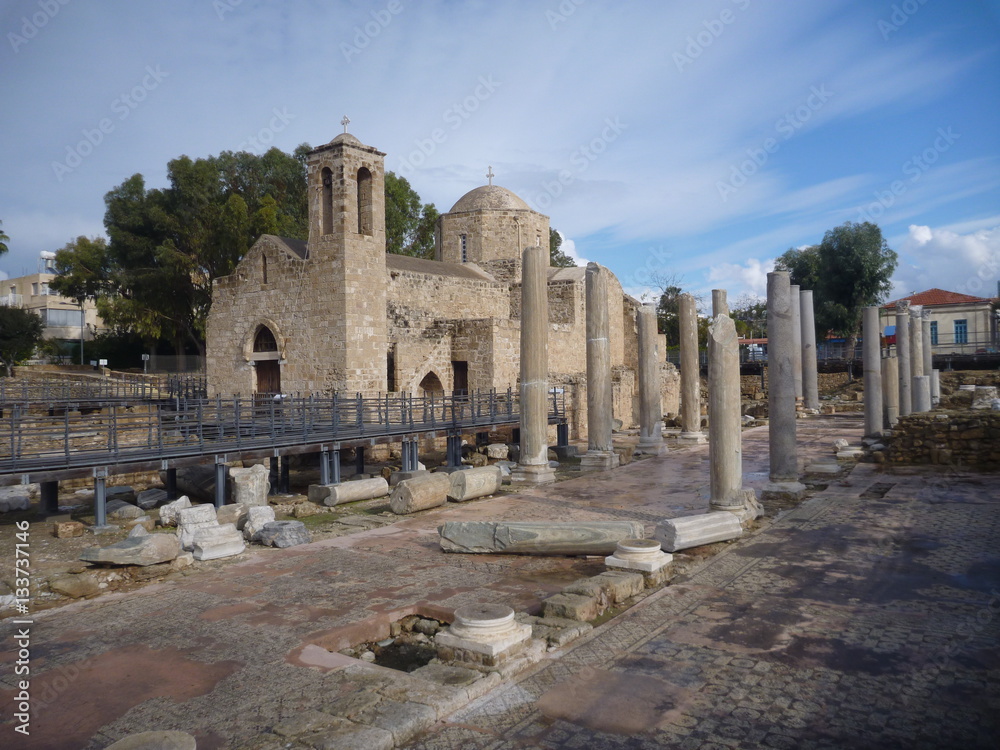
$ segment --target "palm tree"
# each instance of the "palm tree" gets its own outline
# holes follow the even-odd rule
[[[10,239],[8,235],[0,228],[0,255],[7,253],[9,249],[6,243]],[[0,220],[0,227],[2,227],[2,220]]]

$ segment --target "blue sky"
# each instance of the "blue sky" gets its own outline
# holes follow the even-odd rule
[[[637,295],[655,287],[656,279],[675,275],[693,292],[727,287],[731,297],[762,292],[771,262],[786,249],[820,242],[825,231],[846,221],[875,220],[900,256],[894,291],[900,295],[932,287],[995,295],[1000,272],[1000,2],[983,0],[879,0],[658,2],[551,0],[527,2],[352,2],[228,0],[120,1],[14,0],[0,4],[0,92],[6,113],[0,148],[0,214],[11,250],[0,266],[9,277],[35,271],[39,250],[56,250],[78,234],[101,235],[105,193],[138,171],[151,187],[164,185],[167,160],[180,156],[324,143],[342,131],[338,121],[347,113],[352,134],[387,153],[386,164],[442,211],[484,180],[490,164],[496,180],[548,215],[577,257],[605,264]]]

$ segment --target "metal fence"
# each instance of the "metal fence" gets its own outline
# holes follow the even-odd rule
[[[132,406],[110,406],[97,413],[82,413],[66,408],[42,415],[16,404],[0,418],[0,473],[47,471],[229,453],[368,438],[399,436],[439,430],[466,430],[519,421],[519,400],[512,390],[456,395],[434,394],[422,398],[400,393],[374,397],[239,398],[183,399]],[[550,399],[549,422],[565,420],[564,396],[553,389]]]

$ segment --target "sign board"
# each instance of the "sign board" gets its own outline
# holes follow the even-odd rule
[[[142,354],[141,357],[142,361],[149,361],[150,359],[150,355],[148,354]]]
[[[100,359],[98,364],[102,367],[106,367],[108,364],[108,360],[106,359]]]

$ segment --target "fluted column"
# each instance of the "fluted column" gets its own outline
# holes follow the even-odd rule
[[[588,419],[588,450],[581,460],[581,469],[608,469],[619,465],[619,457],[613,450],[612,440],[613,400],[611,376],[610,333],[608,305],[608,290],[607,275],[597,263],[588,263],[586,269],[585,286],[587,387]]]
[[[697,443],[705,442],[705,437],[701,429],[700,386],[700,368],[698,344],[698,323],[695,298],[687,293],[681,293],[678,298],[678,317],[680,333],[681,419],[681,432],[679,440]]]
[[[523,253],[521,303],[520,360],[520,455],[518,465],[511,474],[514,481],[541,483],[554,481],[555,473],[548,463],[548,422],[547,341],[548,327],[547,270],[549,263],[548,249],[538,246],[526,248]]]
[[[655,304],[643,304],[637,313],[638,335],[638,372],[640,403],[640,438],[638,448],[641,453],[660,455],[664,449],[662,434],[663,419],[662,400],[661,365],[662,357],[658,343],[657,322]]]

